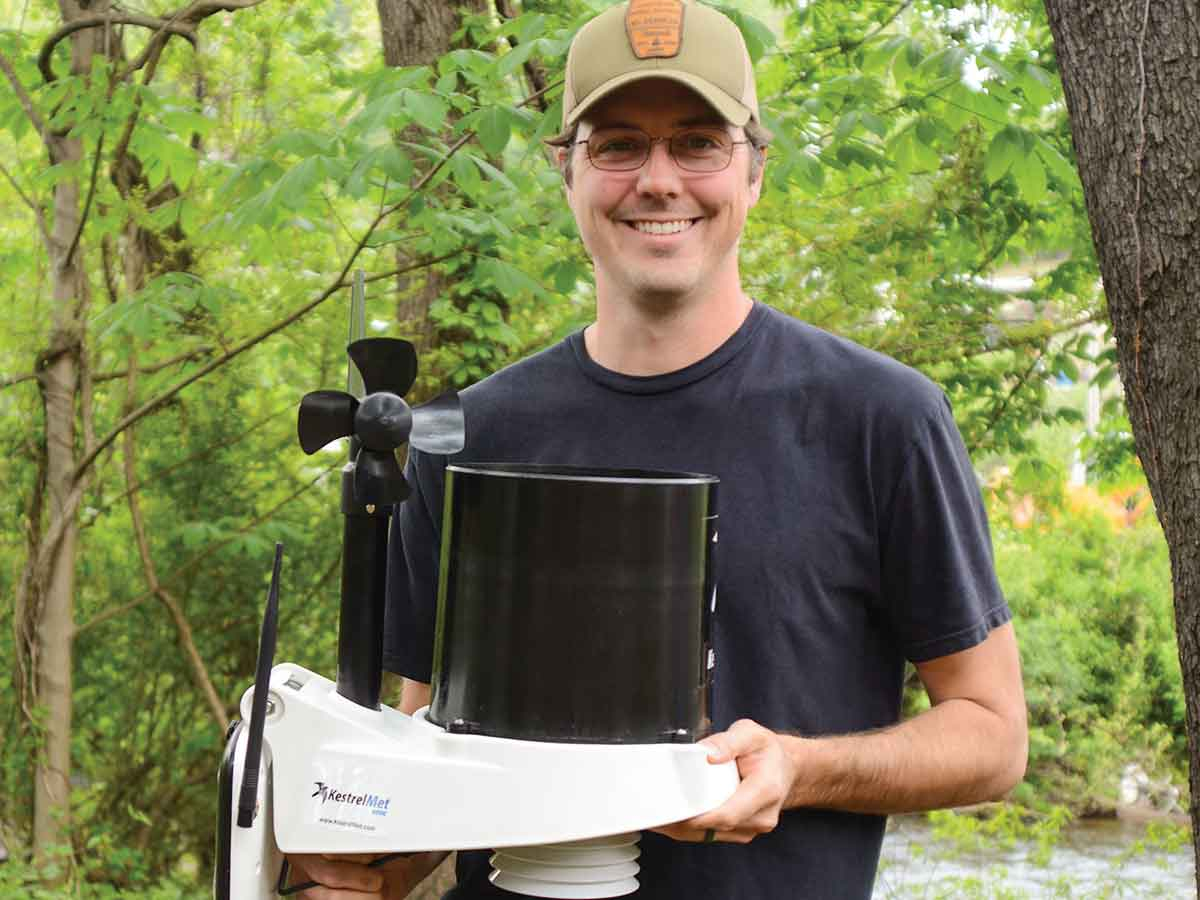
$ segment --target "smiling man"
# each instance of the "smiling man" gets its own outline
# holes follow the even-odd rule
[[[735,760],[742,780],[734,796],[715,811],[643,836],[639,896],[659,900],[867,900],[872,889],[887,814],[999,798],[1022,777],[1026,756],[1025,708],[1011,616],[994,577],[988,531],[975,478],[943,393],[919,373],[756,303],[740,285],[737,247],[748,214],[760,196],[768,135],[760,125],[750,60],[737,27],[709,7],[672,0],[635,0],[601,13],[578,33],[568,57],[562,134],[554,141],[569,203],[596,273],[596,321],[582,331],[463,392],[469,444],[454,462],[528,462],[709,472],[721,477],[721,607],[715,619],[712,762]],[[407,474],[415,495],[397,509],[384,662],[406,678],[402,709],[411,712],[429,702],[445,459],[412,451]],[[302,859],[299,866],[328,886],[308,892],[315,899],[402,897],[441,857],[431,854],[372,869],[351,860]],[[488,883],[487,852],[460,853],[454,900],[509,896]],[[905,661],[913,663],[931,701],[927,712],[899,722]]]

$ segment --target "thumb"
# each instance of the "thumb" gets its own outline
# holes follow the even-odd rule
[[[736,754],[728,735],[723,732],[708,737],[698,742],[706,747],[708,754],[707,759],[710,764],[720,764],[733,760]]]

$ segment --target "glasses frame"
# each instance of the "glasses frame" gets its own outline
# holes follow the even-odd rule
[[[610,128],[595,128],[592,135],[608,130],[641,133],[647,140],[645,153],[637,164],[617,167],[598,164],[593,156],[590,144],[591,136],[585,139],[572,141],[570,146],[584,145],[589,162],[597,171],[610,172],[633,172],[641,169],[651,157],[655,143],[662,142],[666,144],[669,158],[680,171],[692,175],[707,175],[719,173],[727,169],[732,161],[734,148],[739,145],[747,145],[752,143],[748,140],[735,140],[730,142],[729,153],[723,165],[714,169],[698,169],[690,168],[683,164],[676,155],[673,145],[674,140],[681,135],[696,131],[702,130],[702,127],[683,128],[666,137],[654,137],[640,128],[629,126],[614,126]]]

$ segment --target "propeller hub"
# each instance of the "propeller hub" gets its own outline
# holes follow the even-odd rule
[[[354,415],[354,431],[365,447],[375,451],[393,451],[408,441],[412,430],[412,410],[402,398],[390,392],[381,391],[369,395],[361,401]]]

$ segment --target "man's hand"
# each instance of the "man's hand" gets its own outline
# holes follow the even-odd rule
[[[716,809],[685,821],[653,829],[676,840],[687,841],[704,841],[709,830],[713,831],[712,840],[736,843],[749,843],[755,836],[772,831],[778,823],[780,813],[791,792],[796,776],[795,766],[779,735],[747,718],[734,723],[727,731],[709,736],[699,743],[709,746],[709,762],[715,764],[732,761],[736,763],[741,781],[733,796]]]
[[[301,900],[402,900],[444,857],[445,853],[418,853],[396,859],[377,867],[367,865],[380,854],[295,854],[288,857],[291,868],[290,885],[315,880],[319,885],[294,895]]]

